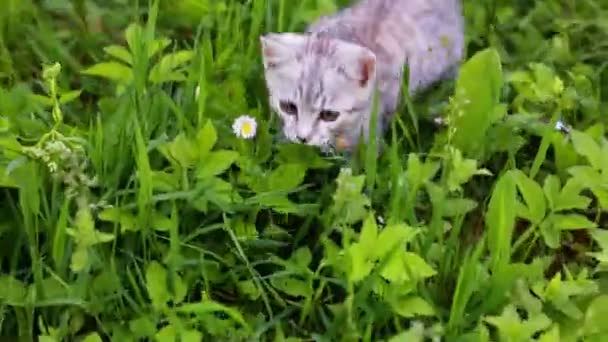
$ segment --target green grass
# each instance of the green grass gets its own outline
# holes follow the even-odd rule
[[[605,317],[608,313],[608,143],[605,132],[608,124],[608,5],[601,1],[465,1],[468,55],[456,82],[444,82],[420,98],[405,100],[386,135],[378,140],[384,153],[376,159],[374,143],[363,147],[350,158],[321,155],[316,149],[279,140],[277,119],[270,115],[262,75],[258,35],[270,31],[298,30],[318,16],[346,5],[348,1],[223,0],[133,1],[59,0],[55,1],[5,0],[0,23],[0,336],[27,341],[133,341],[288,341],[604,341],[608,336]],[[232,132],[233,121],[244,113],[257,119],[258,129],[255,139],[241,139]],[[559,119],[572,126],[567,134],[552,128]],[[431,122],[438,115],[446,124],[440,128]]]

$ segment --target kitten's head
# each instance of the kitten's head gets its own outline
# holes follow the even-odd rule
[[[366,127],[372,105],[376,75],[376,59],[374,54],[367,48],[341,40],[318,36],[313,34],[273,33],[261,37],[262,52],[266,83],[268,88],[271,108],[280,115],[283,126],[283,133],[290,141],[304,143],[327,149],[334,147],[349,149],[354,147],[360,134]]]

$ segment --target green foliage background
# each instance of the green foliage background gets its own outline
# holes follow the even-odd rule
[[[3,0],[0,23],[0,336],[29,341],[125,341],[140,340],[163,341],[605,341],[608,337],[608,231],[608,141],[605,134],[608,121],[608,2],[588,0],[505,1],[464,0],[468,54],[457,80],[443,82],[418,99],[405,99],[386,137],[380,140],[384,153],[377,158],[375,146],[364,146],[350,158],[320,155],[314,148],[289,144],[279,138],[277,120],[269,113],[260,62],[258,37],[262,32],[298,30],[319,16],[348,5],[348,0],[182,0],[153,2],[118,0]],[[232,134],[232,122],[244,113],[257,119],[258,129],[255,139],[241,139]],[[567,129],[555,129],[556,123],[567,123]]]

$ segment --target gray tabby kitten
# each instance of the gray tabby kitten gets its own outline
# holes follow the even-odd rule
[[[318,146],[327,151],[332,149],[349,150],[356,145],[361,132],[367,140],[375,90],[379,90],[378,137],[382,133],[399,102],[402,80],[402,71],[407,62],[409,70],[409,91],[412,95],[442,79],[455,76],[464,51],[464,30],[460,0],[362,0],[332,16],[324,17],[309,27],[306,33],[269,33],[261,37],[262,57],[271,108],[278,113],[283,124],[283,133],[291,141]]]

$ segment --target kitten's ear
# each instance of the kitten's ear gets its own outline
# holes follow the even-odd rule
[[[340,55],[342,59],[344,70],[349,78],[356,79],[362,88],[368,87],[371,81],[375,79],[377,63],[376,56],[372,52],[365,48],[351,44],[343,44],[340,49]]]
[[[375,75],[376,71],[376,56],[370,53],[366,53],[360,57],[356,63],[358,63],[359,72],[359,83],[361,87],[367,87]]]
[[[281,63],[289,60],[295,58],[296,54],[305,46],[307,37],[303,34],[289,33],[271,33],[260,36],[260,40],[262,49],[262,55],[265,68],[271,68],[276,66]]]

